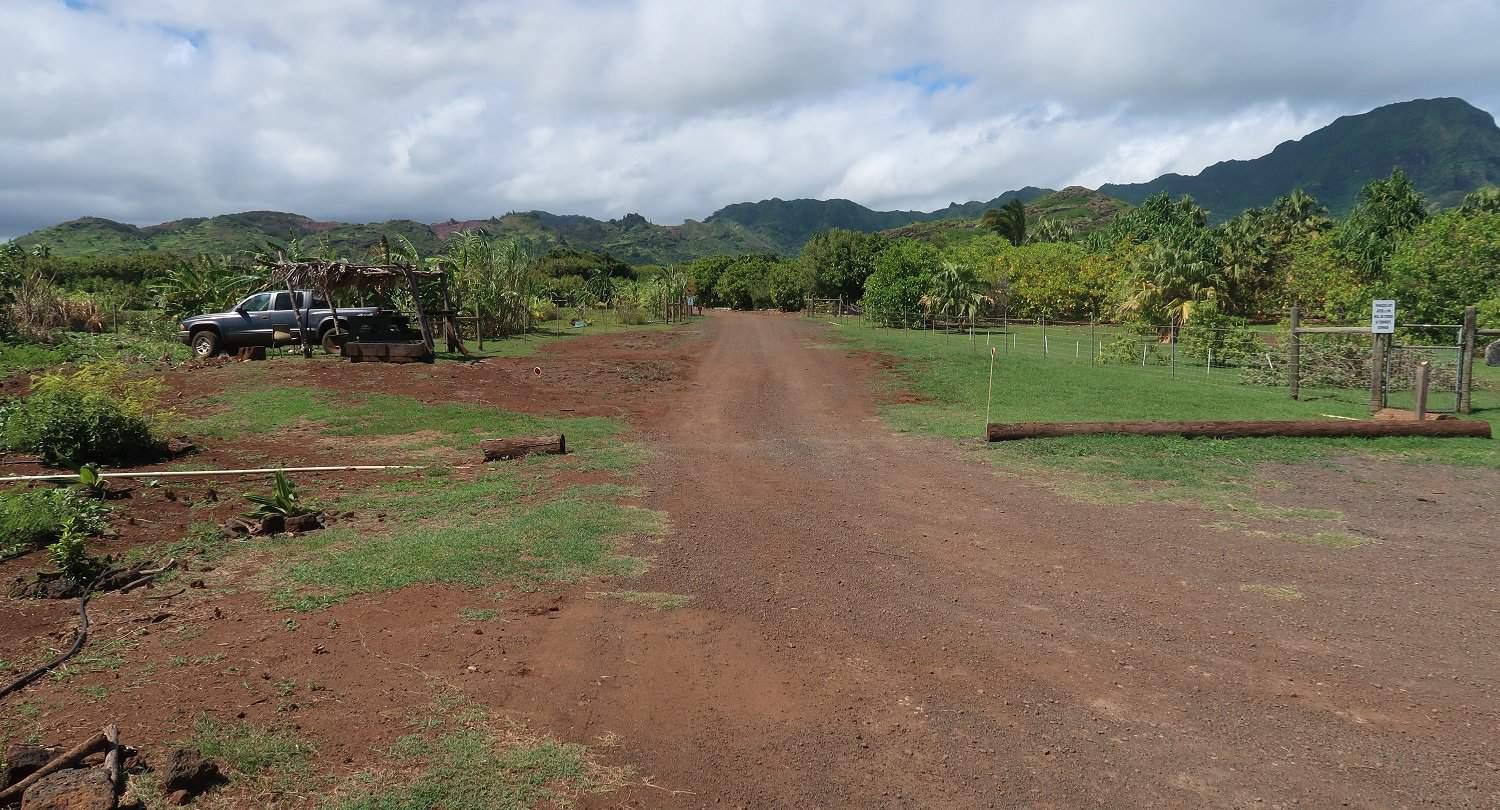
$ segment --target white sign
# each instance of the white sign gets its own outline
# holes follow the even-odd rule
[[[1396,324],[1396,301],[1387,299],[1373,300],[1372,309],[1371,332],[1375,334],[1394,334]]]

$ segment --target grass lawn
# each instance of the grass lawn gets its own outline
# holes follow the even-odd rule
[[[1002,349],[1000,335],[990,337],[996,351],[991,422],[1039,421],[1317,419],[1327,416],[1366,417],[1368,393],[1362,390],[1304,390],[1302,400],[1291,400],[1285,389],[1241,385],[1234,370],[1173,370],[1160,366],[1090,366],[1086,344],[1075,360],[1072,337],[1050,337],[1046,349],[1034,328],[1022,327],[1011,350]],[[1365,453],[1414,461],[1500,468],[1500,443],[1494,440],[1401,438],[1367,439],[1305,439],[1285,438],[1214,440],[1161,437],[1095,436],[999,443],[984,450],[997,464],[1021,470],[1049,468],[1087,474],[1100,482],[1094,495],[1127,501],[1149,498],[1236,499],[1254,481],[1256,465],[1266,462],[1312,462]],[[896,429],[975,439],[982,436],[990,365],[984,337],[893,329],[863,328],[852,322],[829,329],[848,347],[884,353],[905,360],[888,384],[920,396],[924,402],[887,405],[883,414]],[[1475,377],[1490,389],[1474,391],[1475,418],[1500,423],[1500,373],[1486,368]]]
[[[672,323],[629,324],[619,322],[611,310],[591,311],[587,326],[574,328],[571,324],[571,316],[537,323],[534,330],[528,334],[485,339],[483,349],[479,349],[478,341],[465,340],[471,358],[504,357],[519,357],[532,355],[543,346],[571,338],[631,332],[660,331],[678,328],[684,323]],[[438,359],[462,359],[462,354],[439,352]]]

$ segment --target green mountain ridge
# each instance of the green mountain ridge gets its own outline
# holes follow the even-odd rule
[[[630,264],[669,264],[712,254],[797,253],[812,234],[831,228],[962,238],[985,210],[1018,198],[1027,204],[1029,217],[1066,219],[1084,233],[1154,193],[1189,194],[1219,222],[1251,207],[1262,206],[1300,186],[1339,214],[1346,213],[1363,185],[1400,167],[1435,206],[1452,206],[1477,187],[1500,184],[1500,130],[1490,114],[1454,97],[1390,104],[1359,115],[1344,116],[1296,141],[1285,142],[1260,159],[1220,162],[1193,176],[1167,174],[1146,183],[1102,185],[1096,192],[1074,186],[1060,192],[1027,186],[987,200],[953,204],[935,211],[878,211],[849,200],[773,199],[727,205],[701,221],[688,220],[679,225],[659,225],[634,212],[611,220],[541,211],[513,212],[498,217],[427,224],[405,219],[363,224],[321,221],[290,212],[256,211],[182,220],[141,227],[89,216],[37,230],[16,240],[24,246],[45,246],[58,256],[98,256],[153,251],[187,254],[237,252],[293,238],[323,242],[350,256],[362,255],[384,235],[405,235],[424,255],[439,252],[451,232],[472,228],[527,238],[540,246],[604,252]]]
[[[1431,203],[1445,208],[1459,204],[1465,194],[1483,186],[1500,184],[1500,130],[1491,114],[1455,97],[1395,102],[1358,115],[1344,116],[1298,140],[1283,142],[1268,154],[1251,160],[1219,162],[1194,175],[1167,174],[1145,183],[1101,185],[1099,192],[1136,204],[1155,193],[1166,192],[1174,197],[1186,194],[1210,211],[1213,221],[1223,221],[1247,209],[1265,206],[1298,186],[1319,199],[1336,215],[1348,213],[1363,185],[1400,167]]]

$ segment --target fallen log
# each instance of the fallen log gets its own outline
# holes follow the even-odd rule
[[[480,445],[485,461],[491,461],[520,458],[531,454],[566,454],[566,440],[563,434],[545,436],[499,439],[482,441]]]
[[[1335,421],[1215,421],[1193,422],[1060,422],[992,423],[987,426],[987,438],[990,442],[1088,435],[1168,435],[1195,438],[1314,437],[1356,437],[1371,438],[1401,436],[1492,438],[1489,422],[1476,420],[1396,421],[1339,420]]]

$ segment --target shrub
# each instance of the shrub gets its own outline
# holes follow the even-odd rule
[[[762,308],[770,303],[769,278],[772,268],[779,263],[775,258],[760,256],[744,256],[737,259],[723,270],[714,287],[718,298],[736,310],[746,310]]]
[[[768,282],[772,305],[784,311],[796,311],[802,309],[812,286],[812,279],[800,266],[791,262],[782,261],[776,264],[770,269]]]
[[[909,239],[900,239],[891,243],[875,260],[875,269],[865,282],[863,303],[876,319],[891,325],[902,323],[908,315],[915,318],[922,309],[921,300],[929,288],[940,258],[936,249],[927,244]]]
[[[86,497],[71,489],[56,489],[15,491],[0,493],[0,556],[46,545],[62,537],[65,524],[71,522],[76,532],[93,535],[107,528],[108,508],[100,501]]]
[[[158,379],[129,379],[125,365],[117,363],[100,363],[83,366],[72,374],[60,373],[35,377],[31,395],[0,407],[0,441],[9,451],[39,454],[45,464],[76,468],[88,462],[122,464],[156,459],[164,449],[152,426],[156,418],[155,405],[161,384]]]
[[[1225,315],[1210,303],[1194,308],[1190,321],[1180,330],[1178,337],[1178,352],[1181,357],[1191,362],[1206,364],[1211,353],[1215,366],[1241,365],[1257,360],[1262,353],[1254,334],[1245,319]]]

